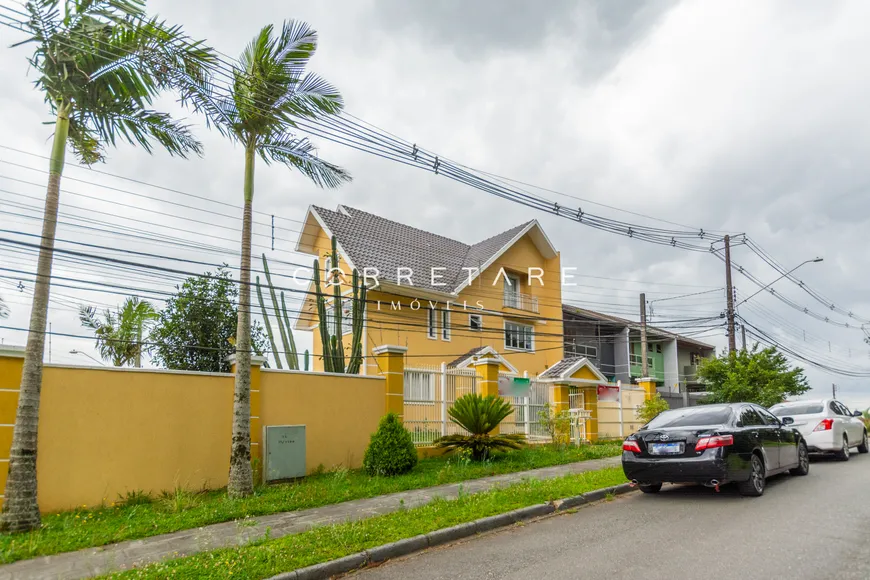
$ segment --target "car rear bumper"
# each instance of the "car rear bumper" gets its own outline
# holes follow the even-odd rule
[[[693,458],[647,458],[637,457],[633,452],[624,452],[622,459],[623,470],[627,478],[642,483],[657,483],[661,482],[678,483],[709,483],[714,480],[722,483],[732,480],[726,461],[718,454],[706,454]]]
[[[838,437],[835,434],[835,430],[832,429],[824,431],[808,431],[800,430],[807,443],[809,453],[823,453],[839,451],[843,446],[842,436]]]

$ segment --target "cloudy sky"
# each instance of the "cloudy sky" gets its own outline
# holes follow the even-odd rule
[[[542,190],[529,190],[548,199],[633,223],[669,227],[644,215],[711,231],[746,232],[787,268],[821,255],[825,262],[802,267],[799,279],[845,308],[870,319],[867,240],[870,141],[866,104],[870,81],[864,73],[870,42],[862,24],[870,20],[867,2],[704,2],[599,0],[531,2],[517,0],[413,2],[399,0],[324,2],[151,0],[149,9],[235,57],[263,24],[303,18],[320,32],[320,48],[310,67],[341,88],[349,113],[462,164],[585,200],[580,201]],[[714,289],[708,294],[654,303],[654,320],[717,315],[723,308],[724,269],[717,258],[619,237],[527,209],[444,178],[314,138],[322,156],[350,170],[355,181],[337,190],[321,191],[284,167],[257,168],[255,256],[265,251],[282,274],[311,259],[292,252],[307,205],[347,205],[472,243],[536,216],[562,253],[562,262],[587,275],[564,293],[564,301],[636,319],[638,292],[654,300]],[[203,159],[184,161],[122,145],[97,172],[68,169],[58,238],[236,266],[243,164],[242,151],[191,118],[207,149]],[[21,36],[2,27],[0,59],[0,208],[4,230],[39,232],[39,203],[44,191],[51,130],[42,97],[29,85],[25,48],[6,48]],[[763,293],[740,307],[747,320],[812,359],[839,368],[870,372],[870,352],[859,329],[842,329],[815,320]],[[72,288],[54,287],[51,362],[89,364],[74,348],[96,356],[91,341],[59,334],[82,335],[75,312],[79,302],[108,307],[124,296],[82,290],[82,279],[168,292],[181,277],[149,275],[67,260],[54,269]],[[4,326],[26,327],[34,259],[31,253],[1,245],[0,293],[12,311]],[[870,407],[870,380],[845,377],[804,365],[817,393],[826,395],[835,381],[847,403]],[[766,282],[779,276],[743,247],[736,247],[733,258]],[[785,280],[776,286],[783,295],[819,313],[826,308]],[[758,288],[735,272],[738,296],[747,297]],[[0,328],[4,344],[24,344],[24,333]],[[701,336],[721,349],[726,338],[717,328]],[[276,215],[275,252],[271,251],[271,215]],[[94,230],[125,227],[126,237]],[[185,116],[169,97],[160,105]],[[202,271],[208,266],[185,263],[180,269]]]

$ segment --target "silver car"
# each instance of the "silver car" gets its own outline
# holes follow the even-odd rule
[[[772,406],[769,410],[787,424],[791,424],[798,429],[806,441],[810,453],[834,453],[841,460],[849,460],[851,448],[857,448],[859,453],[869,453],[867,430],[862,420],[860,411],[851,412],[842,402],[834,399],[823,399],[825,400],[788,402]]]

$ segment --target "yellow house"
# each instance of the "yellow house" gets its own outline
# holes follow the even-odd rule
[[[347,282],[353,269],[357,269],[366,281],[369,289],[362,336],[364,357],[361,374],[375,375],[382,371],[371,351],[384,344],[407,347],[406,367],[432,367],[445,363],[455,367],[468,367],[476,356],[487,353],[498,358],[502,372],[535,377],[562,359],[563,341],[560,256],[536,219],[516,226],[490,238],[471,244],[398,223],[342,204],[335,211],[315,206],[309,207],[296,251],[319,258],[322,278],[336,266],[330,263],[331,236],[336,236],[342,278]],[[294,328],[313,331],[318,327],[315,297],[309,292]],[[323,370],[321,337],[314,331],[313,369]],[[346,353],[351,342],[350,325],[342,330]],[[344,298],[345,321],[349,322],[352,299]],[[342,282],[341,293],[347,298],[350,289]]]

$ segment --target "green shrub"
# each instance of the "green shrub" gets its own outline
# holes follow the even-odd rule
[[[656,393],[652,399],[647,399],[638,409],[636,413],[637,417],[645,424],[649,422],[662,412],[669,410],[669,405],[666,400],[662,398],[660,394]]]
[[[363,460],[363,468],[371,475],[391,476],[405,473],[413,469],[418,460],[417,451],[414,445],[411,434],[404,428],[398,416],[394,413],[389,413],[381,419],[377,430],[371,437],[369,445],[365,452]]]
[[[493,451],[515,449],[520,449],[527,442],[524,434],[490,434],[507,417],[514,411],[511,404],[499,396],[491,395],[484,397],[478,394],[468,394],[457,399],[448,411],[451,420],[467,432],[440,437],[435,442],[436,446],[452,451],[469,450],[473,461],[482,461],[488,459]]]

